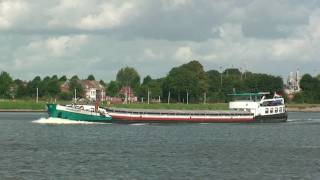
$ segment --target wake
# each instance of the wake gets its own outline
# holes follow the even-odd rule
[[[56,125],[63,124],[107,124],[105,123],[94,122],[80,121],[70,120],[58,118],[54,118],[50,117],[51,118],[41,118],[37,120],[32,121],[32,123],[43,124],[58,124]]]

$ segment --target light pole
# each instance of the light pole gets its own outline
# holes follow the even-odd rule
[[[223,67],[222,66],[218,67],[220,68],[220,92],[222,89],[222,82],[223,84],[222,80],[223,82],[222,77],[223,74],[222,69]]]
[[[38,88],[36,88],[36,103],[38,103],[38,99],[39,93]]]
[[[187,90],[187,105],[189,100],[188,98],[189,94]]]

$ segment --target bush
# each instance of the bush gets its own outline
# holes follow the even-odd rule
[[[70,92],[62,92],[61,94],[60,92],[59,99],[64,100],[72,100],[73,96],[74,95]]]

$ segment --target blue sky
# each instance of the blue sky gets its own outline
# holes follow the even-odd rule
[[[129,66],[136,68],[142,77],[149,74],[154,78],[165,76],[171,68],[195,59],[201,62],[206,70],[214,69],[218,70],[232,67],[257,72],[279,75],[286,78],[290,71],[294,71],[298,69],[303,73],[320,74],[320,14],[319,1],[277,0],[184,0],[68,0],[0,0],[0,70],[9,72],[13,77],[28,80],[37,75],[45,76],[54,74],[71,76],[76,74],[85,79],[90,74],[95,75],[97,79],[108,81],[114,79],[118,70],[122,67]]]

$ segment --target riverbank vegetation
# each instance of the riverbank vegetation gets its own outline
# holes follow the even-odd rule
[[[155,79],[148,75],[142,79],[138,73],[133,67],[126,67],[119,70],[115,79],[106,84],[103,80],[98,81],[106,88],[107,96],[113,97],[124,98],[121,88],[129,85],[133,90],[134,94],[138,97],[138,101],[146,103],[148,95],[151,103],[162,102],[163,106],[169,101],[171,103],[181,104],[226,103],[232,99],[231,93],[254,92],[268,92],[272,93],[276,92],[284,95],[284,83],[282,77],[267,74],[248,72],[250,71],[241,71],[235,68],[220,69],[220,71],[214,69],[205,71],[202,65],[197,61],[190,61],[190,62],[177,67],[172,68],[165,77]],[[39,99],[46,102],[55,100],[58,101],[71,101],[74,96],[74,89],[77,89],[77,97],[81,98],[85,96],[83,87],[79,82],[79,77],[75,75],[69,78],[64,75],[60,77],[56,75],[43,77],[37,76],[29,81],[18,79],[13,79],[8,72],[2,71],[0,75],[0,99],[9,99],[18,101],[20,99],[31,99],[35,101],[38,94]],[[314,77],[307,74],[301,78],[301,83],[302,92],[296,95],[292,102],[301,104],[308,103],[320,103],[320,76]],[[61,86],[67,82],[70,91],[66,92],[61,92]],[[89,75],[87,80],[95,80],[94,75]],[[141,102],[137,107],[141,106]],[[22,107],[25,105],[17,105]]]

